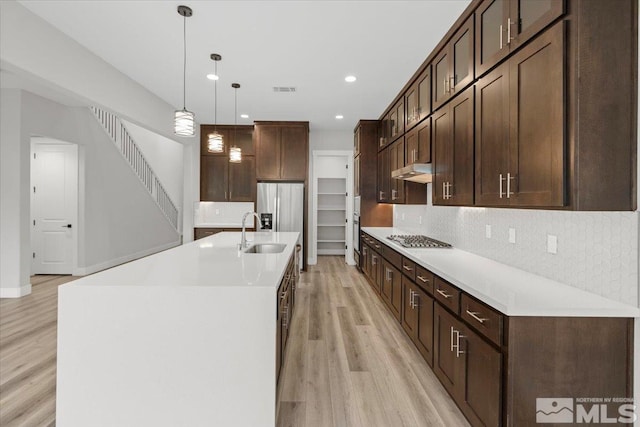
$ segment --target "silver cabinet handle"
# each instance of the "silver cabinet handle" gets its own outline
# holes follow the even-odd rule
[[[377,258],[376,256],[372,256],[372,264],[375,265],[377,264]]]
[[[456,336],[456,343],[454,347],[456,351],[456,358],[459,358],[461,354],[464,354],[464,350],[463,352],[460,348],[460,340],[461,338],[465,338],[466,337],[462,335],[461,336],[460,331],[454,330],[454,332]]]
[[[447,86],[447,79],[448,78],[444,77],[443,82],[443,93],[448,93]]]
[[[380,249],[381,246],[377,244],[375,244],[375,248],[378,249]]]
[[[499,27],[500,35],[500,50],[504,49],[503,48],[503,26],[502,23]]]
[[[455,90],[455,86],[456,82],[455,80],[455,76],[451,76],[450,78],[449,76],[449,93],[454,92]],[[452,83],[453,81],[453,85]]]
[[[504,194],[503,189],[503,180],[505,180],[502,174],[499,174],[499,198],[503,198]]]
[[[477,312],[473,312],[467,309],[468,310],[465,310],[467,314],[477,321],[482,324],[489,319],[479,317],[477,316],[481,313]]]
[[[509,173],[507,173],[506,183],[507,185],[507,189],[506,194],[507,198],[511,198],[509,197],[515,193],[511,192],[511,184],[510,184],[512,179],[515,179],[515,176],[511,176],[511,174]]]
[[[383,199],[385,198],[384,196],[385,192],[381,191],[379,193],[379,199]]]
[[[410,295],[410,300],[409,302],[410,308],[414,309],[414,304],[413,302],[414,294],[413,290],[409,289]]]
[[[403,265],[403,269],[407,271],[411,271],[414,269],[406,265]]]
[[[387,282],[392,280],[392,270],[389,269],[385,267],[385,272]]]
[[[450,351],[453,352],[455,347],[454,344],[454,329],[452,325],[450,328]]]
[[[392,200],[396,200],[398,197],[396,196],[397,190],[393,189],[392,190]]]
[[[428,279],[422,276],[418,275],[417,278],[418,279],[424,283],[428,283],[429,281]]]
[[[444,291],[440,289],[436,289],[436,292],[443,296],[443,297],[447,299],[452,298],[453,295],[450,295],[448,294]]]
[[[511,27],[513,23],[512,22],[510,17],[508,18],[507,27],[507,45],[510,45],[512,39],[511,34]]]

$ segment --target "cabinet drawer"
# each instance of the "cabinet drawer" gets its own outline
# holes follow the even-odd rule
[[[461,317],[470,325],[483,335],[498,345],[502,345],[502,335],[503,315],[484,304],[464,294],[461,299]]]
[[[414,262],[407,258],[403,257],[402,260],[402,269],[403,273],[409,277],[412,281],[416,281],[416,265]]]
[[[403,263],[401,254],[395,251],[384,244],[380,244],[381,248],[380,249],[382,255],[395,267],[399,270],[403,270]]]
[[[460,290],[436,276],[434,287],[434,295],[437,301],[439,301],[443,306],[448,308],[456,314],[459,314]]]
[[[434,274],[420,266],[416,266],[415,275],[416,275],[415,279],[415,283],[429,294],[432,295],[434,294]]]

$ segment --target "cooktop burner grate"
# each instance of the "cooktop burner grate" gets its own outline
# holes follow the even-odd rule
[[[401,246],[409,248],[449,248],[453,247],[449,244],[426,236],[420,235],[391,235],[386,238],[400,244]]]

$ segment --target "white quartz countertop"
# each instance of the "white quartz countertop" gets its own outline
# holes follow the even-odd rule
[[[363,227],[362,230],[371,236],[474,297],[506,315],[514,316],[595,317],[640,317],[640,308],[620,303],[558,282],[535,274],[531,273],[458,249],[418,248],[414,249],[406,248],[386,238],[393,234],[414,234],[401,229],[388,227]]]
[[[257,254],[247,253],[237,250],[242,234],[238,232],[223,232],[205,238],[118,266],[74,281],[64,286],[131,286],[210,287],[219,286],[273,287],[277,289],[298,240],[299,232],[246,232],[250,245],[256,243],[282,243],[287,245],[282,253],[272,254]]]

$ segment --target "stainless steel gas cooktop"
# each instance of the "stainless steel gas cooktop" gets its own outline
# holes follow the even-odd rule
[[[449,244],[426,236],[420,235],[391,235],[386,238],[399,244],[404,247],[411,248],[449,248],[453,247]]]

